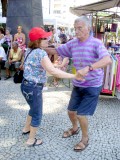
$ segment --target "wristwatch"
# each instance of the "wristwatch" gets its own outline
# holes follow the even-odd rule
[[[89,65],[89,71],[93,71],[93,69],[92,65]]]

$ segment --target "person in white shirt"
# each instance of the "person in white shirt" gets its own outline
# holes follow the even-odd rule
[[[4,32],[3,28],[0,27],[0,45],[4,43],[5,39],[4,41],[4,36],[3,32]]]
[[[5,62],[7,59],[6,53],[5,52],[2,46],[0,46],[0,81],[1,79],[1,69],[3,66],[4,68]]]

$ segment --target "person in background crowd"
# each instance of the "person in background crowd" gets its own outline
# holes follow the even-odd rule
[[[76,134],[78,134],[79,130],[78,123],[78,121],[81,128],[82,134],[82,135],[81,139],[78,144],[75,145],[74,150],[74,151],[78,152],[82,151],[87,147],[89,143],[88,124],[87,116],[92,116],[94,113],[98,102],[98,98],[102,87],[104,71],[103,68],[104,67],[111,63],[112,61],[109,54],[107,50],[103,44],[99,39],[95,38],[92,36],[90,36],[91,24],[89,20],[86,16],[82,16],[82,17],[77,18],[74,23],[76,38],[62,45],[55,49],[51,48],[46,49],[46,51],[50,54],[59,54],[60,56],[72,58],[73,64],[76,69],[77,72],[84,77],[85,81],[81,81],[74,79],[73,82],[73,88],[70,100],[68,107],[68,115],[72,124],[72,128],[71,128],[67,130],[63,133],[63,138],[67,138]]]
[[[73,36],[71,35],[69,35],[68,41],[72,40],[73,38]]]
[[[59,39],[60,37],[60,42],[61,44],[65,44],[67,41],[67,36],[64,34],[60,34]]]
[[[50,29],[52,30],[52,34],[49,40],[49,47],[55,48],[56,47],[60,45],[60,40],[56,32],[56,29],[54,28]],[[57,59],[56,55],[51,56],[53,55],[48,55],[51,61],[51,62],[55,63],[56,58]]]
[[[0,29],[0,45],[4,43],[4,30],[1,26]]]
[[[54,28],[52,28],[52,33],[51,40],[50,40],[52,44],[55,44],[53,45],[57,46],[55,45],[59,43],[59,38],[57,32],[56,34],[56,29]]]
[[[29,133],[29,137],[26,143],[28,147],[29,146],[37,146],[42,144],[42,140],[40,139],[36,139],[35,136],[39,125],[40,125],[42,117],[42,110],[43,105],[42,94],[43,87],[46,82],[46,71],[51,74],[59,78],[68,78],[72,79],[83,80],[83,79],[78,73],[75,75],[64,72],[54,67],[49,58],[47,54],[43,49],[47,47],[48,45],[48,40],[47,38],[53,33],[49,32],[45,32],[42,28],[34,27],[29,32],[29,37],[30,41],[28,45],[28,48],[25,54],[24,71],[24,77],[23,81],[21,85],[21,89],[22,93],[30,107],[29,111],[24,128],[23,129],[23,135]]]
[[[16,70],[18,70],[21,64],[22,56],[22,51],[18,46],[18,42],[14,41],[12,44],[12,48],[10,50],[9,56],[7,61],[5,62],[6,74],[5,80],[9,79],[10,78],[11,78],[10,72],[10,68],[13,64]]]
[[[24,33],[22,31],[22,26],[18,26],[17,28],[17,32],[14,36],[14,41],[17,41],[19,45],[19,48],[21,48],[23,52],[23,54],[26,48],[25,41],[26,43],[26,37]]]
[[[69,58],[67,57],[62,58],[61,56],[58,56],[58,58],[56,61],[55,59],[54,66],[64,71],[68,70],[67,69],[68,64],[69,62]],[[62,34],[59,36],[60,40],[60,44],[65,44],[67,41],[67,36],[64,34]],[[58,87],[58,83],[59,79],[56,77],[54,77],[54,79],[53,84],[57,87]]]
[[[8,44],[9,48],[12,48],[12,44],[13,38],[11,34],[10,35],[11,29],[8,27],[7,26],[4,38],[4,42],[6,42]]]
[[[69,58],[67,57],[63,58],[60,56],[57,57],[59,58],[55,61],[54,66],[55,67],[63,71],[66,71],[67,69],[68,64],[69,62]],[[59,81],[59,78],[55,77],[54,76],[53,82],[54,86],[58,87],[59,86],[59,82],[58,84]]]
[[[1,79],[1,68],[4,68],[5,62],[7,59],[5,52],[2,46],[0,46],[0,81]]]

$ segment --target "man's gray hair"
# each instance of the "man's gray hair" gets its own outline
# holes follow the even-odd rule
[[[91,20],[86,16],[80,16],[79,18],[75,19],[74,24],[81,21],[85,23],[86,25],[87,26],[91,28],[92,26]]]

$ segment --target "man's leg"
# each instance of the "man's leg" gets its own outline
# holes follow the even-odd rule
[[[79,107],[77,111],[78,116],[77,116],[79,121],[82,132],[82,137],[80,142],[75,146],[74,150],[77,151],[81,151],[85,149],[88,145],[89,138],[88,135],[88,121],[85,115],[90,115],[91,117],[94,113],[98,102],[98,97],[100,93],[101,89],[101,85],[100,87],[92,87],[84,88],[83,93],[83,99],[82,99]]]
[[[79,130],[78,125],[77,112],[76,111],[80,103],[81,99],[78,91],[78,87],[74,87],[71,95],[70,101],[68,107],[68,115],[70,120],[72,124],[72,128],[67,130],[67,131],[64,132],[63,137],[64,138],[70,137],[71,136],[75,134],[78,134]]]
[[[68,111],[68,115],[70,120],[71,121],[73,130],[75,130],[75,132],[78,128],[78,121],[76,112],[72,111]]]
[[[79,121],[82,133],[82,137],[81,141],[85,142],[85,144],[88,140],[88,121],[86,117],[84,116],[76,116],[78,117],[78,121]]]
[[[89,138],[88,137],[88,121],[86,117],[84,116],[77,116],[79,121],[82,133],[82,137],[79,143],[75,145],[74,150],[74,151],[78,152],[84,150],[88,145]]]
[[[71,136],[75,134],[78,134],[79,130],[78,126],[78,122],[77,115],[75,111],[68,111],[68,115],[70,120],[72,124],[72,128],[70,129],[69,129],[63,133],[63,138],[66,138]]]

